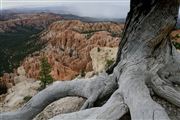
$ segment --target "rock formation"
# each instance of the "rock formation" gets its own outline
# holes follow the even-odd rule
[[[95,47],[114,47],[118,46],[118,44],[121,38],[120,37],[122,32],[123,26],[122,24],[117,24],[110,22],[88,23],[83,22],[76,20],[68,21],[60,21],[56,22],[49,26],[48,30],[43,32],[41,36],[41,42],[45,42],[46,44],[45,48],[38,52],[36,52],[30,56],[25,59],[22,65],[23,65],[26,71],[28,77],[33,78],[38,78],[40,61],[38,60],[43,56],[47,56],[48,60],[52,67],[52,70],[51,75],[57,80],[70,80],[76,77],[82,70],[85,71],[92,71],[92,63],[90,55],[90,51]]]

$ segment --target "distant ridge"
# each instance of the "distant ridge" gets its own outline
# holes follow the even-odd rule
[[[123,23],[125,22],[125,18],[96,18],[92,17],[80,16],[73,14],[67,10],[68,11],[62,10],[66,8],[59,9],[61,8],[58,9],[54,8],[41,8],[43,9],[37,8],[39,9],[13,9],[3,10],[2,13],[3,13],[1,17],[0,16],[0,21],[10,19],[16,18],[14,16],[17,14],[27,14],[31,13],[29,14],[36,13],[52,13],[58,15],[62,17],[66,20],[80,20],[86,22],[103,22],[101,21],[105,22],[110,21],[114,22]]]

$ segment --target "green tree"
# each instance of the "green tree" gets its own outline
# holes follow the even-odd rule
[[[39,79],[41,80],[41,88],[43,89],[47,87],[45,86],[53,82],[53,79],[51,75],[50,76],[51,68],[51,67],[49,63],[48,62],[47,58],[45,57],[44,56],[41,60],[41,67]]]

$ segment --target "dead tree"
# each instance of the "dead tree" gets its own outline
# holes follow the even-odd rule
[[[170,119],[162,106],[152,100],[149,89],[153,89],[156,94],[179,107],[180,107],[180,92],[173,86],[176,84],[180,85],[180,55],[173,46],[170,40],[170,33],[174,28],[177,21],[180,1],[178,0],[131,0],[130,11],[126,19],[125,28],[122,40],[119,45],[119,49],[116,62],[112,68],[108,71],[109,75],[105,73],[86,80],[77,80],[61,82],[56,83],[34,96],[26,105],[16,112],[1,113],[0,115],[2,120],[29,120],[36,116],[40,112],[49,104],[54,101],[66,96],[81,96],[87,99],[81,110],[77,112],[59,115],[51,119],[53,120],[66,120],[72,119],[76,120],[81,119],[108,119],[116,120],[120,119],[123,115],[129,111],[132,120],[168,120]],[[105,104],[99,107],[94,107],[94,102],[101,100],[107,96],[111,96]]]

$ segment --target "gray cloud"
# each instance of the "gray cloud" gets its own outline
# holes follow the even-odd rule
[[[129,10],[129,0],[111,0],[113,1],[107,0],[7,0],[3,0],[3,7],[4,9],[15,8],[30,8],[34,9],[40,7],[57,7],[61,8],[62,7],[67,8],[65,9],[73,14],[74,14],[82,16],[96,17],[111,18],[119,18],[126,17],[127,13]]]

